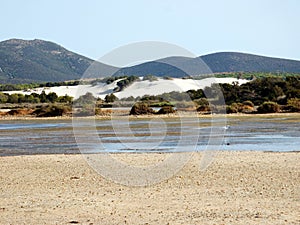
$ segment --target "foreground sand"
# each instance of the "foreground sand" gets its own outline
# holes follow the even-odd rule
[[[0,177],[0,224],[143,224],[268,224],[300,224],[300,153],[231,152],[220,152],[210,167],[204,172],[198,172],[198,166],[200,155],[196,155],[192,161],[181,171],[172,178],[157,185],[146,187],[129,187],[112,183],[98,175],[86,162],[81,155],[55,155],[0,157],[1,172]],[[162,154],[152,154],[151,156],[147,155],[132,156],[132,161],[147,162],[153,158],[162,158]],[[123,154],[115,157],[126,158],[127,162],[131,160],[131,156]]]

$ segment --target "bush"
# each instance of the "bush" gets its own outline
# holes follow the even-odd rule
[[[135,115],[150,114],[154,114],[154,110],[150,107],[149,108],[148,104],[141,102],[137,103],[135,103],[131,109],[130,111],[130,115]]]
[[[34,111],[32,114],[37,116],[38,117],[50,117],[63,116],[63,115],[71,113],[71,108],[68,106],[63,105],[49,104],[50,105],[42,106],[42,107],[35,110]]]
[[[147,75],[143,77],[143,81],[149,80],[151,82],[159,80],[158,79],[156,76],[152,75]]]
[[[250,101],[245,101],[242,103],[232,103],[231,105],[227,106],[226,107],[226,113],[252,113],[254,110],[254,104]]]
[[[289,111],[294,112],[300,112],[300,99],[296,98],[292,98],[290,99],[289,99],[287,104],[289,108]]]
[[[119,99],[112,93],[107,95],[106,95],[104,100],[105,100],[106,103],[111,103]]]
[[[173,106],[173,104],[167,101],[162,101],[164,102],[155,102],[150,104],[150,107],[158,107],[169,106]]]
[[[92,93],[88,92],[86,94],[81,96],[73,102],[76,107],[82,106],[85,105],[93,105],[95,104],[97,99],[94,97]]]
[[[254,107],[254,105],[251,101],[247,100],[246,102],[245,100],[242,104],[245,106]]]
[[[200,106],[197,109],[198,112],[210,112],[211,110],[211,108],[207,99],[205,98],[200,98],[200,99],[193,101],[198,105]]]
[[[228,114],[234,113],[238,113],[239,112],[238,107],[239,106],[235,103],[232,104],[228,106],[226,106],[226,113],[230,113]]]
[[[277,103],[269,101],[270,102],[265,102],[261,105],[259,106],[257,110],[259,114],[260,113],[276,113],[280,111],[280,107]]]
[[[0,103],[6,103],[8,99],[8,94],[3,94],[5,93],[0,92]]]
[[[166,114],[175,113],[176,112],[173,108],[172,106],[164,106],[156,113],[159,114]]]

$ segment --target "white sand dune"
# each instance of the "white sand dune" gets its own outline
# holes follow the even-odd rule
[[[249,81],[248,80],[232,78],[206,78],[201,80],[185,79],[175,78],[171,80],[159,79],[156,81],[136,81],[131,85],[120,92],[114,94],[119,98],[124,98],[132,96],[135,97],[147,95],[156,95],[170,92],[175,91],[184,92],[189,90],[193,90],[202,89],[214,83],[230,83],[237,82],[241,85]],[[77,98],[82,95],[88,92],[92,93],[95,97],[99,97],[103,99],[107,94],[113,93],[113,90],[116,86],[118,80],[108,85],[104,83],[100,83],[94,86],[90,85],[66,86],[43,88],[39,88],[31,90],[25,91],[10,91],[4,92],[9,94],[16,93],[29,94],[34,93],[40,94],[43,90],[47,94],[51,92],[55,92],[58,96],[62,96],[67,95]]]

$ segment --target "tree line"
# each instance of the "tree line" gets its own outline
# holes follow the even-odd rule
[[[74,98],[67,95],[63,96],[58,96],[56,93],[52,92],[46,94],[44,90],[41,94],[33,93],[29,94],[31,95],[26,95],[17,93],[9,94],[0,92],[0,103],[9,103],[13,104],[22,103],[33,103],[31,104],[40,103],[57,103],[55,102],[64,103],[72,103],[73,99]]]
[[[93,97],[90,92],[74,101],[73,98],[67,95],[58,97],[56,93],[50,93],[46,94],[44,91],[40,94],[33,93],[29,95],[0,93],[0,103],[64,103],[69,104],[73,103],[79,106],[82,104],[91,111],[96,107],[91,107],[91,102],[97,102],[96,108],[106,107],[113,104],[117,106],[121,105],[125,102],[132,106],[135,102],[142,102],[141,107],[145,108],[145,104],[151,107],[168,107],[187,108],[195,107],[200,112],[210,112],[221,99],[208,99],[206,95],[213,96],[216,90],[220,90],[223,95],[226,106],[227,113],[233,113],[242,112],[247,113],[258,112],[262,113],[271,112],[300,112],[300,76],[289,76],[285,77],[267,77],[256,79],[244,84],[240,85],[236,82],[231,84],[214,84],[203,89],[191,90],[184,92],[179,92],[175,91],[158,95],[147,95],[135,98],[131,96],[126,98],[118,99],[113,93],[109,94],[103,99]],[[126,86],[130,84],[138,78],[133,77],[131,78],[125,78],[118,86],[121,90]],[[117,78],[107,79],[108,83],[115,81]],[[84,104],[88,100],[89,104]],[[149,112],[148,108],[146,111]]]

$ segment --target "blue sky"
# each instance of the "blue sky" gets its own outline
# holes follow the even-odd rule
[[[116,1],[87,0],[83,1],[71,0],[2,0],[0,18],[0,41],[12,38],[33,39],[43,39],[55,42],[71,50],[87,56],[96,59],[115,48],[129,43],[148,40],[168,42],[183,47],[197,55],[201,55],[221,51],[237,51],[300,60],[300,31],[299,27],[300,17],[300,1],[296,0],[175,0],[124,0]]]

